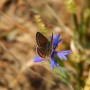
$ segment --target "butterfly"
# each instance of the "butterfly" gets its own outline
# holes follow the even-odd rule
[[[51,55],[52,51],[52,46],[53,48],[52,44],[53,46],[52,42],[53,44],[53,32],[52,35],[50,42],[42,33],[38,32],[36,34],[36,40],[37,46],[36,50],[38,54],[41,58],[45,58]]]

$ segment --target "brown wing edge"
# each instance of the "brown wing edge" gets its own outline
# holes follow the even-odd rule
[[[41,47],[48,44],[49,41],[48,40],[42,33],[38,32],[36,34],[36,42],[39,47]]]
[[[37,54],[42,58],[45,58],[46,56],[46,54],[47,50],[45,48],[37,47],[36,52],[37,50]]]

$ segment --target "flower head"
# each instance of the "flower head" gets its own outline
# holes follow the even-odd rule
[[[56,35],[58,36],[54,35],[53,38],[53,49],[55,49],[56,48],[58,44],[62,39],[60,39],[60,34]]]
[[[62,60],[67,60],[66,54],[67,55],[71,53],[71,52],[72,51],[68,50],[58,52],[55,50],[58,44],[62,39],[60,39],[60,34],[56,35],[53,35],[53,43],[52,54],[50,56],[50,68],[52,69],[54,66],[59,67],[59,66],[56,60],[55,59],[55,55],[56,55]],[[39,56],[35,56],[34,61],[35,62],[40,62],[45,58],[42,58]],[[51,36],[51,38],[52,38],[52,37]]]

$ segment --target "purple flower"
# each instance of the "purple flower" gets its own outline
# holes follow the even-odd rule
[[[62,39],[60,39],[60,34],[56,35],[58,36],[54,35],[53,38],[53,49],[55,49],[56,48],[58,44]]]
[[[60,34],[56,35],[58,36],[54,35],[53,38],[53,47],[52,54],[50,56],[50,66],[51,70],[55,65],[58,69],[59,66],[56,60],[55,59],[55,55],[56,55],[62,60],[67,60],[66,54],[67,55],[71,53],[71,51],[70,50],[60,51],[61,52],[56,52],[56,50],[55,50],[58,44],[62,39],[60,39]],[[45,58],[42,58],[39,56],[35,56],[34,61],[35,62],[40,62]]]

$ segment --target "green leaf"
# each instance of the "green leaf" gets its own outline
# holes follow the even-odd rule
[[[69,82],[69,80],[66,75],[67,69],[62,67],[59,68],[61,69],[54,68],[54,72],[58,78],[62,79],[64,82],[68,84]]]
[[[63,66],[63,61],[56,55],[55,54],[55,59],[56,61],[60,67]]]

